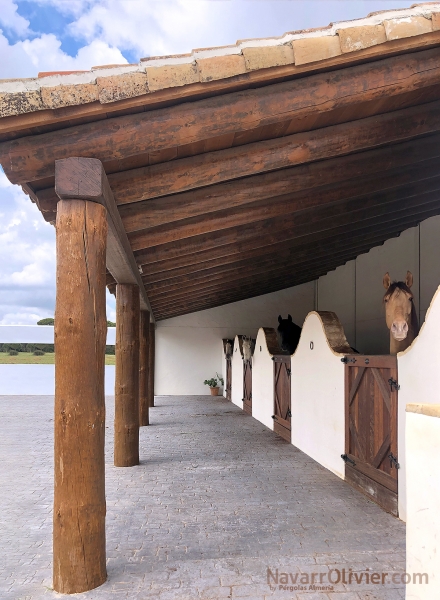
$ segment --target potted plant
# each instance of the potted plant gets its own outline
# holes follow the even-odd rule
[[[222,386],[224,385],[224,381],[222,377],[217,373],[216,372],[216,377],[204,381],[204,384],[209,386],[210,387],[211,395],[216,396],[218,395],[219,391],[219,382]]]

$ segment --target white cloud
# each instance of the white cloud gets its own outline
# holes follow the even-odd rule
[[[0,23],[4,28],[9,30],[13,32],[18,35],[24,35],[28,29],[29,23],[26,19],[19,15],[17,11],[18,7],[17,4],[13,3],[12,0],[2,0],[1,6],[0,17]]]
[[[61,50],[61,41],[52,34],[44,34],[31,40],[19,41],[11,45],[4,35],[0,35],[0,54],[2,58],[0,65],[0,78],[35,77],[39,71],[78,70],[88,70],[93,66],[118,63],[122,64],[127,62],[120,50],[100,40],[95,40],[80,49],[75,57],[70,56]]]

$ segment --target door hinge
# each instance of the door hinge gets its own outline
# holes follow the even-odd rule
[[[342,454],[341,457],[344,461],[346,463],[350,463],[354,466],[356,465],[355,461],[350,458],[349,458],[347,454]]]
[[[354,358],[343,357],[342,359],[341,357],[341,362],[345,364],[350,363],[356,363],[358,359]]]
[[[398,462],[396,457],[391,453],[388,456],[388,457],[390,461],[390,466],[392,469],[393,465],[394,465],[396,469],[398,469],[400,468],[400,464]]]
[[[292,414],[290,408],[289,408],[286,414],[286,419],[287,417],[290,418],[292,417]]]
[[[400,385],[397,382],[397,381],[392,378],[391,377],[388,381],[392,393],[393,390],[397,391],[400,389]]]
[[[272,415],[271,419],[272,417],[272,419],[277,420],[277,419],[276,415]]]
[[[287,372],[287,374],[290,378],[291,373],[291,369],[289,368],[287,368],[286,370]]]

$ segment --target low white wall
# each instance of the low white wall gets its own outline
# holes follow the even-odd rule
[[[411,582],[406,585],[406,600],[438,600],[440,596],[440,554],[439,550],[440,534],[440,467],[438,461],[440,454],[440,404],[434,405],[408,405],[406,416],[406,440],[407,458],[406,463],[407,487],[406,571],[411,577]],[[414,573],[428,573],[428,584],[420,583],[412,577]]]
[[[32,365],[20,364],[14,365],[2,364],[0,367],[0,395],[54,395],[54,389],[55,365]],[[115,371],[115,367],[108,364],[105,368],[105,395],[114,395]]]
[[[406,500],[406,456],[405,439],[406,417],[405,409],[407,404],[417,402],[422,402],[426,404],[434,404],[439,401],[440,387],[440,288],[438,288],[427,312],[425,322],[418,336],[407,350],[398,354],[398,382],[400,386],[398,398],[398,460],[400,464],[398,479],[399,505],[399,517],[405,521],[407,517]]]
[[[269,352],[266,342],[266,337],[262,327],[257,334],[255,349],[252,361],[252,416],[266,426],[272,430],[274,429],[274,422],[272,418],[274,411],[273,382],[273,365],[272,356]]]
[[[0,343],[29,343],[54,344],[54,326],[12,325],[0,325]],[[107,345],[115,345],[115,339],[116,327],[109,327],[107,330]]]
[[[330,346],[319,313],[311,312],[304,323],[300,341],[291,361],[291,417],[292,444],[341,478],[345,478],[345,464],[341,457],[344,452],[345,444],[344,381],[344,365],[341,361],[342,354],[333,351]],[[314,349],[309,348],[312,342]]]
[[[231,399],[234,404],[243,410],[243,358],[240,349],[240,341],[238,336],[235,336],[233,353],[232,358],[232,382]]]
[[[202,384],[204,380],[214,376],[217,371],[225,378],[226,374],[222,339],[233,339],[238,333],[255,338],[259,328],[263,326],[276,328],[278,324],[277,320],[279,313],[286,317],[289,312],[296,323],[301,324],[308,312],[314,308],[314,292],[315,286],[313,282],[306,284],[214,308],[157,322],[156,343],[155,393],[159,395],[201,395],[210,393],[208,388]]]

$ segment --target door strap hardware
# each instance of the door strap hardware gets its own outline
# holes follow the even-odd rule
[[[286,370],[287,372],[287,374],[290,378],[291,373],[291,369],[289,368],[287,368]]]
[[[250,393],[249,396],[249,400],[252,400],[252,393]]]
[[[272,419],[277,420],[278,420],[276,416],[277,415],[272,415]]]
[[[398,462],[396,457],[391,453],[388,456],[388,457],[390,461],[390,466],[392,469],[393,465],[394,465],[396,469],[398,469],[400,468],[400,464]]]
[[[397,381],[392,378],[391,377],[388,381],[388,382],[390,386],[392,392],[394,388],[395,391],[397,391],[400,389],[400,385],[397,382]]]
[[[245,398],[242,398],[242,402],[245,402]]]
[[[354,364],[355,362],[356,364],[357,360],[358,359],[354,358],[343,357],[342,359],[341,357],[341,362],[345,364],[350,363],[350,362]]]
[[[347,454],[342,454],[341,457],[344,461],[346,463],[350,463],[354,466],[356,465],[355,461],[350,458],[349,458]]]
[[[292,414],[290,408],[289,408],[287,412],[286,417],[290,417],[288,418],[292,417]]]

